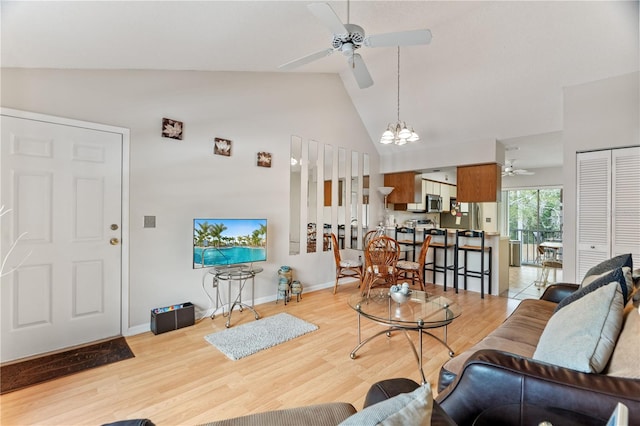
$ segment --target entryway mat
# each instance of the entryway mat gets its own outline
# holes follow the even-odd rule
[[[125,337],[118,337],[113,339],[82,347],[6,365],[0,367],[0,394],[2,394],[69,375],[100,366],[135,357],[133,353],[126,342]]]

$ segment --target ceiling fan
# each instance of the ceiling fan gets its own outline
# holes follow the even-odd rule
[[[312,3],[307,6],[312,14],[333,33],[331,47],[294,60],[279,66],[280,69],[287,70],[293,69],[330,55],[335,52],[340,52],[347,58],[359,87],[363,89],[371,86],[373,81],[367,68],[361,56],[354,52],[363,46],[368,47],[388,47],[427,44],[432,40],[431,32],[427,29],[389,33],[366,36],[363,28],[357,25],[349,23],[349,11],[347,15],[347,24],[343,23],[328,3]]]
[[[515,169],[514,165],[512,164],[516,161],[514,160],[507,160],[504,168],[502,172],[503,177],[507,176],[528,175],[533,175],[536,173],[523,169]]]

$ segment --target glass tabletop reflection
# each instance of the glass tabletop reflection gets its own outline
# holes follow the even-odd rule
[[[431,295],[428,292],[413,290],[405,302],[400,303],[392,300],[388,288],[379,288],[372,290],[370,295],[354,294],[348,300],[349,306],[363,316],[382,324],[407,328],[425,329],[441,327],[448,324],[460,315],[462,311],[461,307],[456,303],[443,296]]]

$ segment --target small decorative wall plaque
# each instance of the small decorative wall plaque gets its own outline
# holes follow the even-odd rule
[[[166,118],[163,118],[162,123],[162,136],[165,137],[180,140],[182,140],[183,130],[183,122]]]
[[[214,154],[218,155],[229,156],[231,155],[231,150],[232,142],[233,141],[220,138],[215,138],[214,141]]]
[[[265,152],[258,152],[257,157],[257,166],[270,168],[272,159],[271,153]]]

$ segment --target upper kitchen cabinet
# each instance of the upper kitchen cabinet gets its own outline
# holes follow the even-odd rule
[[[459,166],[457,169],[457,202],[495,202],[500,201],[501,183],[501,166],[495,163],[485,164],[465,166]]]
[[[419,203],[422,196],[422,182],[421,175],[413,172],[403,172],[401,173],[390,173],[384,175],[384,186],[393,187],[394,189],[387,198],[388,203],[394,204],[394,210],[406,210],[409,203]]]

